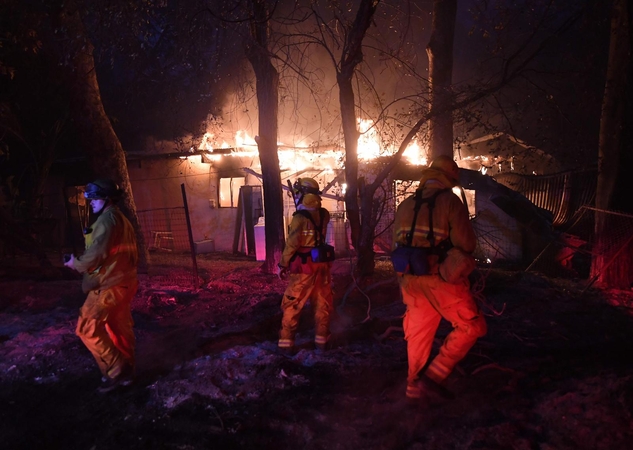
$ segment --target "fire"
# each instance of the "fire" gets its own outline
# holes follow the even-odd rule
[[[382,140],[376,129],[372,120],[366,120],[358,118],[360,136],[358,142],[358,157],[362,160],[371,160],[381,156],[391,155],[397,153],[397,147],[395,143],[385,144]],[[415,139],[408,145],[403,154],[403,158],[413,165],[426,165],[428,151],[423,150]]]
[[[364,120],[359,118],[358,121],[360,135],[358,141],[358,151],[357,149],[358,158],[362,160],[369,160],[374,159],[380,156],[380,139],[376,129],[373,125],[373,120]]]
[[[242,148],[248,146],[257,146],[256,141],[244,130],[238,130],[235,135],[235,142],[237,148]]]
[[[337,168],[342,168],[342,161],[344,161],[344,151],[336,149],[322,150],[317,150],[309,145],[306,138],[294,137],[292,146],[286,146],[281,142],[277,142],[280,147],[278,152],[281,171],[300,172],[311,167],[331,171]],[[385,144],[372,120],[357,118],[360,135],[358,141],[358,158],[362,161],[370,161],[379,157],[391,155],[396,153],[397,147],[396,143]],[[208,132],[204,134],[198,149],[211,152],[215,149],[233,148],[231,156],[257,156],[257,141],[244,130],[238,130],[234,136],[234,147],[222,139],[221,144],[218,138],[214,133]],[[414,165],[427,165],[428,150],[422,148],[418,142],[414,140],[409,145],[403,154],[404,160]]]
[[[214,145],[215,135],[212,133],[207,132],[203,136],[200,143],[199,148],[201,150],[213,151]]]
[[[311,166],[311,164],[306,156],[306,152],[299,152],[292,150],[279,150],[278,153],[280,168],[283,171],[288,170],[295,173],[302,171],[306,169]]]
[[[406,149],[403,154],[403,157],[408,160],[411,164],[416,165],[427,165],[428,161],[427,156],[423,156],[423,151],[415,139]]]

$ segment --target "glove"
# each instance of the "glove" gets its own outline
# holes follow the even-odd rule
[[[282,280],[283,280],[287,279],[288,275],[288,268],[286,267],[284,267],[278,264],[277,267],[277,276]]]
[[[74,254],[70,254],[68,255],[64,255],[64,266],[65,266],[71,269],[76,270],[74,265],[75,259],[75,258]]]

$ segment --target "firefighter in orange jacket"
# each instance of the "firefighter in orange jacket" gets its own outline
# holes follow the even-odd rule
[[[95,359],[103,376],[103,385],[99,390],[104,392],[132,383],[135,366],[135,340],[130,304],[138,288],[137,273],[138,251],[134,229],[131,224],[114,203],[120,199],[123,191],[112,180],[95,180],[87,185],[84,195],[90,202],[93,213],[100,215],[93,225],[85,231],[85,252],[79,257],[72,255],[64,265],[83,274],[82,289],[88,295],[80,311],[76,332]]]
[[[280,349],[287,353],[292,354],[294,350],[295,338],[301,312],[309,298],[314,312],[315,324],[315,348],[325,350],[329,337],[330,316],[333,309],[333,295],[331,287],[331,262],[314,262],[309,254],[318,242],[324,243],[326,230],[330,219],[329,212],[321,206],[321,198],[318,184],[314,179],[304,177],[297,180],[293,186],[293,196],[297,210],[294,214],[289,228],[289,232],[281,259],[278,265],[278,274],[282,279],[289,278],[289,284],[284,294],[281,305],[283,313],[278,345]]]
[[[445,381],[459,361],[463,359],[479,337],[485,335],[487,329],[485,320],[471,294],[468,278],[468,274],[472,267],[463,273],[459,273],[460,267],[448,267],[446,271],[459,274],[448,282],[441,277],[445,264],[459,264],[460,259],[447,259],[440,271],[439,256],[432,255],[428,257],[428,274],[416,275],[408,273],[399,274],[398,278],[404,302],[407,308],[403,321],[408,357],[407,398],[419,399],[425,391],[449,398],[453,395],[444,386]],[[464,204],[450,189],[459,183],[459,174],[457,164],[449,157],[441,156],[434,160],[428,169],[423,172],[420,184],[422,198],[430,198],[437,193],[431,215],[432,227],[429,218],[429,207],[421,206],[414,224],[413,220],[416,199],[412,196],[402,202],[396,213],[393,240],[395,246],[407,246],[407,238],[415,224],[410,246],[428,248],[449,239],[453,247],[450,251],[472,259],[470,255],[476,247],[476,238]],[[453,328],[440,347],[438,355],[427,365],[435,334],[442,318],[448,320]]]

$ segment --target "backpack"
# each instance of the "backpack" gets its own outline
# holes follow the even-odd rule
[[[320,208],[319,212],[320,214],[320,221],[319,225],[316,224],[309,211],[305,210],[298,210],[293,215],[299,214],[311,221],[315,228],[316,232],[316,243],[315,247],[311,249],[310,254],[312,261],[316,263],[335,261],[335,250],[333,246],[326,244],[322,228],[324,220],[325,212],[325,208]]]
[[[440,264],[445,259],[447,252],[452,246],[450,238],[444,240],[436,245],[433,228],[433,211],[437,197],[444,192],[450,191],[450,189],[444,189],[437,192],[431,196],[426,198],[422,198],[422,188],[416,189],[415,198],[414,215],[410,231],[406,236],[407,244],[402,246],[398,246],[391,254],[391,259],[395,270],[399,274],[426,275],[430,273],[429,256],[434,255],[438,255]],[[429,232],[426,239],[430,242],[430,247],[416,247],[412,246],[412,242],[418,213],[423,204],[428,204],[429,212]]]

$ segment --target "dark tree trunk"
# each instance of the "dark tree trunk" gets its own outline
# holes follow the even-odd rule
[[[115,180],[125,192],[124,198],[119,205],[135,228],[139,247],[139,271],[147,272],[148,253],[136,212],[124,151],[104,109],[96,74],[93,53],[93,46],[88,37],[75,2],[71,1],[62,4],[55,18],[59,29],[66,32],[62,56],[68,58],[64,68],[70,82],[71,114],[79,140],[90,160],[95,177],[106,177]]]
[[[283,197],[277,149],[278,121],[278,99],[279,75],[272,63],[268,48],[269,16],[265,0],[251,0],[254,20],[251,24],[251,35],[252,41],[247,45],[246,52],[247,57],[253,68],[256,78],[256,86],[258,105],[258,120],[259,134],[257,140],[262,171],[265,217],[266,258],[262,268],[266,273],[274,273],[277,263],[280,259],[284,243],[283,216]]]
[[[453,128],[452,109],[448,106],[452,101],[452,89],[453,47],[457,0],[435,0],[434,3],[431,38],[426,48],[429,62],[430,111],[446,111],[433,116],[429,122],[429,138],[430,158],[432,159],[440,155],[445,155],[453,157]]]
[[[361,225],[358,247],[358,257],[357,268],[360,276],[369,276],[374,273],[375,265],[374,257],[375,257],[374,247],[373,247],[377,222],[376,220],[378,211],[381,206],[374,198],[376,189],[361,183],[361,209]]]
[[[359,249],[359,238],[361,225],[359,211],[358,194],[358,157],[357,153],[359,133],[357,126],[357,122],[355,108],[355,97],[352,85],[353,67],[351,67],[348,74],[347,70],[338,74],[339,98],[340,104],[342,125],[345,145],[345,179],[347,186],[345,194],[345,198],[346,214],[350,224],[352,243],[355,249]]]
[[[632,12],[628,0],[614,0],[612,14],[609,55],[602,109],[599,143],[599,168],[596,198],[596,206],[598,210],[595,217],[596,251],[597,255],[592,262],[592,276],[597,278],[599,283],[619,288],[630,288],[633,281],[632,256],[633,242],[623,242],[618,246],[628,245],[628,249],[620,252],[617,256],[605,250],[613,245],[613,239],[616,239],[615,230],[607,228],[607,210],[627,210],[631,213],[629,172],[633,158],[633,135],[630,130],[633,125],[633,95],[632,91],[633,63],[631,56],[631,16]]]
[[[372,216],[372,211],[359,211],[359,194],[361,199],[369,194],[362,192],[363,187],[359,186],[358,177],[358,161],[357,150],[359,133],[356,122],[355,97],[352,84],[355,68],[363,61],[362,42],[371,22],[380,0],[361,0],[357,14],[353,24],[346,37],[337,76],[342,123],[345,145],[345,172],[347,188],[345,195],[346,214],[350,224],[352,243],[357,252],[358,259],[357,268],[361,275],[370,275],[374,269],[373,235],[374,229],[367,218]],[[374,204],[371,202],[362,202],[363,205]],[[372,191],[368,196],[374,196]]]

